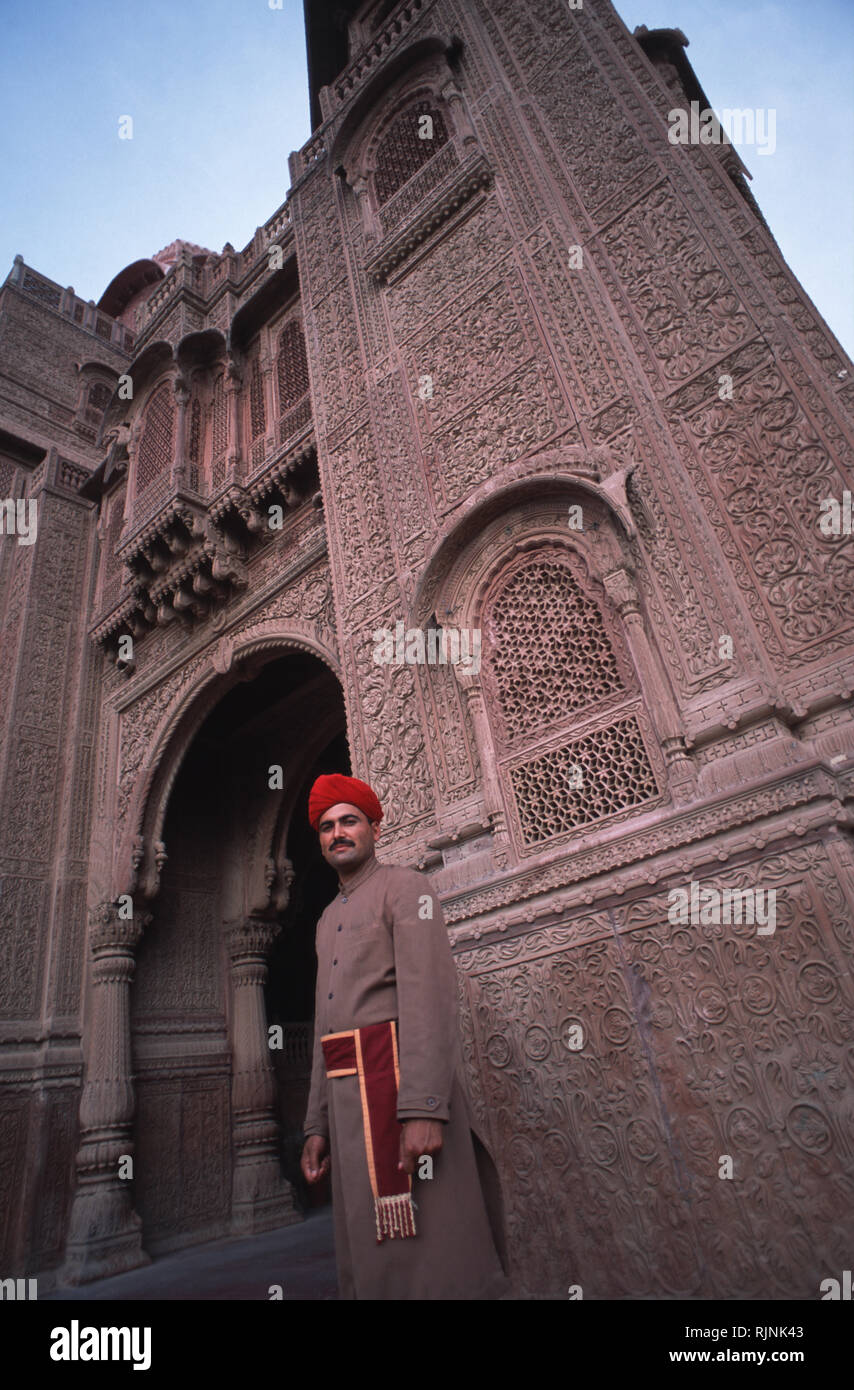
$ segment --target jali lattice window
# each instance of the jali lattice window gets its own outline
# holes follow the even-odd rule
[[[309,382],[307,357],[303,330],[298,320],[291,320],[282,330],[279,336],[276,363],[276,370],[279,404],[280,426],[279,432],[280,442],[284,442],[310,419]]]
[[[212,485],[216,487],[222,484],[225,474],[225,457],[227,449],[227,404],[224,387],[224,374],[220,373],[216,378],[213,387],[210,408],[211,432]]]
[[[412,104],[397,116],[386,131],[378,147],[376,157],[375,190],[378,203],[382,205],[396,193],[450,138],[442,112],[429,99],[422,99]]]
[[[153,480],[171,468],[173,456],[175,411],[171,383],[165,382],[156,388],[146,407],[143,428],[139,445],[136,478],[136,496],[140,495]]]
[[[94,383],[89,387],[88,396],[88,406],[101,414],[107,407],[111,398],[111,392],[109,387],[103,383]]]
[[[84,411],[85,420],[91,425],[99,425],[109,403],[112,395],[110,388],[103,382],[96,382],[89,385],[86,395],[86,401]]]
[[[573,552],[555,547],[545,547],[519,559],[502,575],[488,599],[484,613],[484,681],[504,786],[514,804],[523,842],[532,846],[647,802],[660,792],[639,721],[641,700],[630,658],[616,632],[610,632]]]

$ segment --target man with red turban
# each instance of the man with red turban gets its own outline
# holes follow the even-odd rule
[[[318,920],[315,1037],[301,1170],[309,1183],[317,1182],[331,1167],[337,1266],[342,1299],[483,1299],[499,1297],[508,1290],[497,1248],[504,1248],[497,1180],[488,1153],[471,1129],[458,1036],[457,977],[441,907],[427,880],[414,870],[380,863],[374,853],[384,811],[372,788],[359,779],[335,774],[316,779],[309,797],[309,821],[319,836],[322,855],[337,870],[340,891]]]

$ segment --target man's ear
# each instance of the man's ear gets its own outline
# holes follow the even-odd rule
[[[381,823],[379,821],[375,821],[371,823],[373,831],[375,844],[379,836],[381,827]]]

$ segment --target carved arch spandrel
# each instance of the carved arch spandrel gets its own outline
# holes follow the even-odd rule
[[[200,727],[222,698],[240,681],[253,678],[268,661],[291,652],[304,652],[319,659],[341,685],[341,668],[332,644],[318,639],[314,624],[300,620],[263,619],[232,638],[224,638],[214,651],[201,654],[182,666],[167,683],[148,693],[145,708],[136,714],[131,706],[122,719],[142,721],[136,735],[143,744],[139,760],[122,783],[123,766],[119,767],[119,835],[114,862],[113,880],[116,898],[123,892],[149,899],[156,894],[159,884],[158,849],[169,799],[182,763]],[[154,711],[154,726],[149,732],[145,727],[147,711]],[[134,746],[120,734],[120,747],[124,753]],[[173,685],[175,693],[163,695]]]
[[[415,98],[427,91],[435,95],[454,75],[446,56],[448,39],[435,32],[424,33],[412,43],[406,46],[365,85],[341,124],[329,150],[330,168],[345,161],[348,174],[352,179],[364,174],[370,152],[395,114],[407,104],[411,96]]]
[[[632,467],[614,468],[603,452],[574,448],[536,456],[517,465],[510,480],[495,480],[483,485],[441,536],[413,601],[409,624],[424,624],[433,613],[441,625],[481,634],[488,649],[487,603],[498,576],[548,548],[564,554],[583,575],[588,600],[597,604],[622,671],[621,693],[614,693],[612,703],[623,711],[608,727],[608,739],[621,747],[629,739],[643,782],[644,796],[635,799],[645,815],[668,799],[684,801],[697,776],[688,754],[682,718],[659,645],[635,578],[643,562],[624,485]],[[522,827],[514,822],[508,780],[535,775],[540,763],[552,765],[567,757],[566,736],[592,759],[593,711],[564,734],[555,726],[526,760],[499,740],[495,714],[497,707],[487,650],[486,669],[474,674],[455,668],[457,678],[469,697],[478,735],[484,805],[497,841],[505,838],[505,821],[520,854],[538,852],[539,840],[522,841]],[[623,820],[640,813],[627,805],[607,813]],[[578,516],[569,512],[570,505],[581,507],[582,529],[577,529]],[[581,820],[571,833],[577,837],[586,833]]]
[[[575,531],[569,525],[569,506],[574,504],[595,509],[607,555],[593,568],[599,578],[615,567],[635,568],[643,559],[635,540],[636,529],[625,486],[633,467],[614,468],[605,450],[572,446],[532,456],[502,471],[500,477],[489,479],[449,514],[434,543],[433,550],[416,589],[408,617],[413,626],[425,622],[466,576],[465,588],[472,588],[472,548],[487,549],[486,535],[496,521],[537,509],[561,507],[560,534],[582,548],[590,543],[590,529]]]

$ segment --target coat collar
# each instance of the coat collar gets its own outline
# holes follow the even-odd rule
[[[351,896],[355,889],[368,879],[376,870],[382,867],[375,855],[366,862],[355,876],[349,880],[345,887],[339,876],[339,892],[345,900]]]

